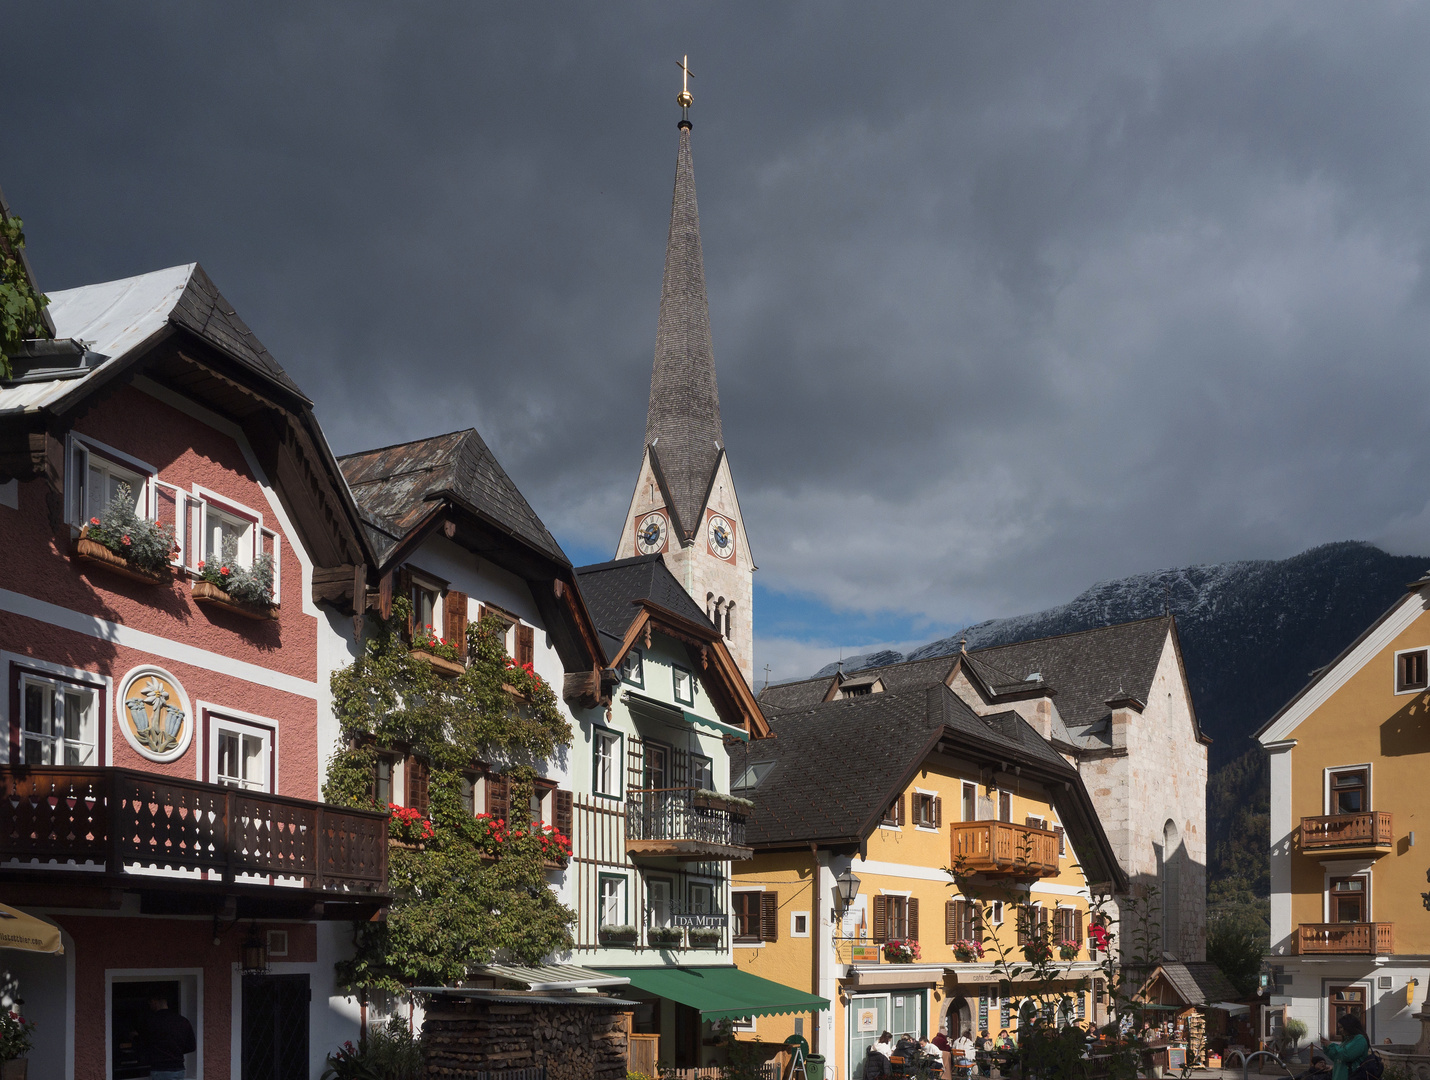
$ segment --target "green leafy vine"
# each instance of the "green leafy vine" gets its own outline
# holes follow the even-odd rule
[[[20,257],[25,245],[22,220],[17,217],[0,215],[0,378],[9,378],[13,373],[10,359],[22,341],[42,335],[44,328],[42,312],[49,302],[48,298],[34,289]]]
[[[396,750],[424,761],[429,768],[428,793],[431,836],[419,845],[392,846],[389,855],[389,886],[395,897],[384,922],[354,924],[356,956],[336,966],[345,989],[379,988],[399,993],[415,985],[438,985],[465,978],[472,966],[498,957],[533,964],[554,951],[570,947],[574,912],[560,903],[544,879],[548,852],[539,829],[527,828],[536,764],[572,740],[553,688],[533,672],[515,665],[504,649],[503,625],[495,615],[468,626],[468,666],[460,676],[441,679],[425,659],[413,656],[402,634],[411,608],[399,598],[389,619],[376,619],[362,656],[331,678],[335,711],[346,743],[329,762],[323,795],[327,802],[372,808],[374,767],[384,750]],[[498,762],[510,785],[510,829],[497,857],[491,856],[491,830],[467,803],[471,772],[479,761]]]

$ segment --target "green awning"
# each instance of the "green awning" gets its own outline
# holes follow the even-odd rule
[[[746,1017],[804,1013],[828,1010],[830,1004],[828,1000],[748,973],[733,967],[629,967],[603,970],[609,975],[630,979],[630,987],[698,1009],[703,1020],[736,1020]]]

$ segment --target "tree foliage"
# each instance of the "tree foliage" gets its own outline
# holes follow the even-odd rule
[[[389,886],[395,897],[385,922],[355,924],[356,957],[338,965],[339,979],[346,988],[379,988],[400,992],[414,985],[437,985],[464,978],[473,965],[499,959],[534,964],[553,951],[570,947],[574,913],[559,902],[545,880],[543,842],[537,830],[516,828],[494,858],[490,853],[490,832],[464,804],[463,784],[479,761],[499,768],[510,780],[511,825],[527,825],[536,764],[572,739],[552,688],[528,667],[517,666],[505,652],[501,621],[492,614],[468,627],[468,667],[457,678],[440,678],[423,658],[414,658],[402,635],[411,608],[399,598],[389,619],[377,619],[361,657],[332,676],[331,688],[345,744],[329,763],[323,797],[334,804],[374,808],[373,771],[381,751],[395,748],[429,763],[428,810],[433,835],[419,846],[389,849]]]
[[[21,218],[0,215],[0,378],[8,378],[12,373],[9,357],[15,352],[21,341],[41,335],[43,326],[42,311],[49,302],[48,298],[34,289],[19,256],[25,245]]]

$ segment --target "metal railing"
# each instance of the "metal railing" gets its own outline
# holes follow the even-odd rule
[[[1350,954],[1367,955],[1394,954],[1393,923],[1325,923],[1321,924],[1299,924],[1298,950],[1301,955],[1326,954]]]
[[[1394,842],[1392,816],[1390,812],[1377,811],[1352,814],[1342,814],[1301,818],[1301,848],[1306,851],[1330,848],[1361,846],[1391,846]]]
[[[1006,822],[984,821],[951,823],[951,855],[955,866],[961,865],[973,872],[1044,876],[1058,874],[1059,842],[1057,834],[1049,830]]]
[[[746,848],[746,811],[743,806],[719,797],[698,795],[699,788],[669,788],[627,789],[626,837],[629,848],[632,841],[672,842],[713,847]]]
[[[386,890],[388,824],[386,815],[231,787],[111,767],[0,766],[0,862],[18,860],[26,871],[54,866],[112,874],[129,873],[129,868],[218,872],[226,882],[238,875],[267,875],[299,881],[304,887],[335,892],[383,894]]]

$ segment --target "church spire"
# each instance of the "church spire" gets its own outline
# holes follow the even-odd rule
[[[703,270],[703,261],[690,141],[688,67],[682,63],[683,88],[677,102],[682,106],[678,154],[645,437],[664,483],[682,540],[691,538],[701,527],[701,513],[724,445]]]

